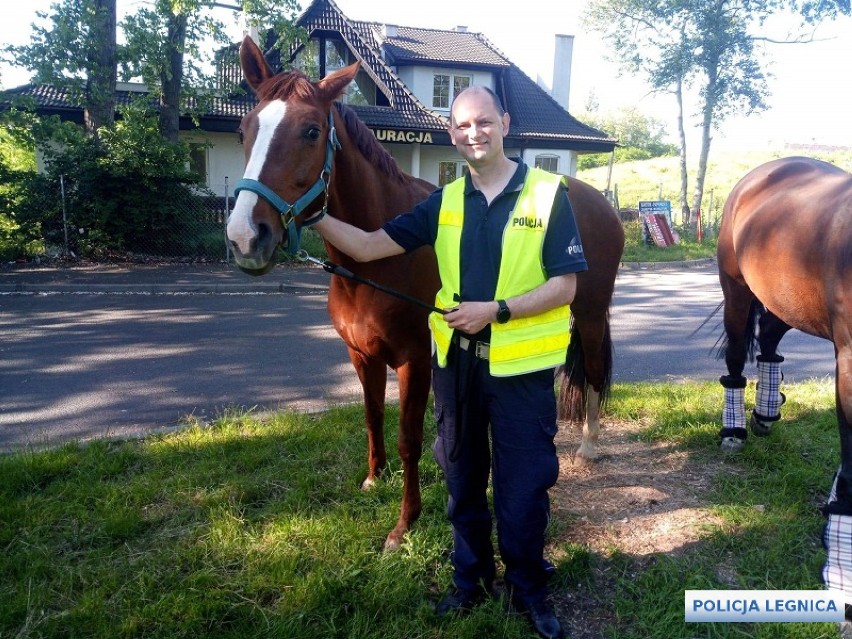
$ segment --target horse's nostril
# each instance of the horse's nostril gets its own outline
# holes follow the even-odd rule
[[[257,241],[261,242],[265,241],[268,236],[272,234],[268,224],[262,222],[258,224],[257,235]]]

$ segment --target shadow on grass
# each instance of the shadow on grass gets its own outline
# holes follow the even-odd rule
[[[446,497],[440,472],[427,450],[420,464],[424,512],[400,552],[382,554],[382,542],[398,516],[402,477],[395,451],[397,411],[388,410],[389,470],[373,491],[358,488],[366,472],[366,437],[360,408],[346,408],[318,416],[281,414],[261,422],[246,414],[225,414],[212,426],[133,442],[92,444],[0,457],[0,635],[56,637],[335,637],[348,638],[529,637],[527,624],[495,601],[461,619],[437,620],[430,608],[450,579],[451,534],[444,515]],[[576,639],[599,637],[817,637],[831,625],[767,624],[751,626],[683,623],[683,590],[695,588],[819,589],[821,515],[817,511],[837,463],[837,439],[833,411],[822,397],[810,407],[792,399],[772,438],[752,439],[741,457],[723,458],[716,447],[718,385],[618,385],[610,412],[636,422],[636,437],[645,442],[669,442],[696,460],[718,459],[721,470],[705,498],[709,511],[724,521],[674,553],[635,556],[617,551],[598,552],[580,543],[559,543],[552,589],[557,609]],[[427,414],[425,442],[435,437],[431,415]],[[555,522],[555,535],[569,526],[571,522]]]
[[[815,383],[786,388],[789,400],[770,438],[750,437],[744,452],[734,457],[724,455],[717,449],[721,395],[718,384],[618,385],[614,394],[609,417],[634,421],[633,437],[650,447],[635,459],[636,466],[654,467],[643,456],[653,457],[656,449],[663,455],[675,445],[686,457],[682,464],[715,468],[711,484],[701,497],[708,520],[697,540],[687,541],[670,552],[631,554],[614,547],[606,551],[570,548],[564,563],[558,565],[556,591],[577,637],[803,637],[837,637],[835,624],[684,624],[684,591],[690,589],[823,589],[820,573],[825,558],[820,539],[825,519],[820,512],[839,461],[839,444],[831,383]],[[583,633],[590,620],[597,620],[594,632]],[[576,553],[585,554],[577,564]],[[628,485],[636,476],[623,479]]]

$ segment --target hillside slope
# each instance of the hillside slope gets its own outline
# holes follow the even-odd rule
[[[720,215],[727,195],[738,180],[754,167],[773,159],[790,156],[806,156],[824,160],[852,173],[852,149],[830,151],[817,149],[796,148],[792,149],[766,149],[747,152],[711,152],[705,183],[703,205],[704,211],[710,214],[705,219],[711,223]],[[640,200],[670,200],[672,204],[672,213],[679,212],[680,170],[677,156],[618,164],[613,165],[610,188],[617,191],[620,208],[636,208]],[[579,172],[576,177],[600,190],[607,189],[608,166]],[[688,199],[691,206],[694,191],[695,169],[690,166]]]

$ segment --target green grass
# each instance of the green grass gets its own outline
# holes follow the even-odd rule
[[[655,245],[646,245],[643,240],[641,224],[638,220],[624,223],[625,243],[622,259],[623,262],[662,262],[686,261],[710,258],[716,256],[716,238],[712,236],[703,237],[701,243],[684,231],[678,244],[665,247],[659,247]]]
[[[446,496],[439,471],[428,449],[421,462],[424,513],[398,553],[382,553],[383,540],[397,519],[402,480],[393,426],[388,428],[390,467],[385,480],[368,493],[358,489],[367,469],[361,407],[349,407],[318,415],[280,413],[263,420],[250,414],[226,413],[209,426],[192,425],[182,432],[123,443],[102,442],[6,455],[0,464],[0,637],[144,637],[431,638],[530,637],[527,625],[494,601],[462,619],[438,620],[430,608],[450,579],[450,530],[444,516]],[[731,588],[719,569],[741,589],[820,589],[819,572],[824,557],[819,541],[823,519],[818,510],[839,460],[831,384],[816,382],[788,386],[784,417],[771,438],[755,440],[736,458],[722,457],[715,446],[721,390],[718,384],[617,384],[609,409],[611,418],[633,422],[640,441],[670,441],[695,460],[713,460],[725,469],[704,499],[724,524],[706,529],[697,543],[677,554],[636,557],[614,551],[603,554],[564,539],[571,522],[553,521],[549,549],[558,569],[552,585],[557,602],[567,602],[569,595],[607,612],[599,636],[623,639],[657,637],[827,637],[836,632],[832,624],[684,624],[683,591],[688,588]],[[426,443],[434,437],[433,417],[426,415]],[[391,407],[387,419],[394,425],[398,414]]]

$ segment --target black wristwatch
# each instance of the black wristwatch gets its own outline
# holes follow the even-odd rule
[[[504,300],[497,300],[499,308],[496,317],[498,323],[503,324],[507,323],[511,317],[511,312],[509,308]]]

